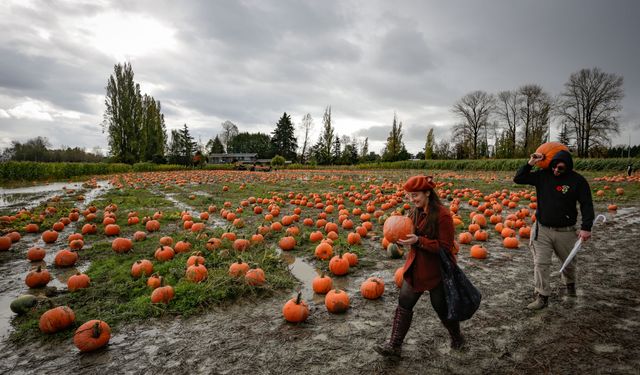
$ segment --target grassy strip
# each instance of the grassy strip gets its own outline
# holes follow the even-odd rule
[[[91,263],[86,273],[91,279],[91,287],[72,293],[63,290],[24,316],[18,316],[12,321],[16,331],[10,336],[14,342],[23,343],[32,340],[58,340],[67,339],[73,335],[74,330],[68,329],[54,335],[42,335],[38,328],[39,316],[52,306],[66,305],[72,308],[76,315],[76,326],[90,319],[102,319],[116,329],[121,323],[166,315],[188,316],[202,312],[212,305],[242,297],[268,295],[277,290],[291,288],[297,283],[273,247],[265,244],[252,246],[249,251],[238,253],[234,251],[229,241],[223,241],[222,247],[227,251],[209,252],[205,246],[207,239],[187,231],[183,231],[179,213],[171,203],[147,190],[133,189],[113,190],[94,203],[101,209],[110,203],[118,204],[117,221],[121,228],[121,236],[130,237],[135,230],[144,230],[142,224],[126,226],[127,212],[136,211],[143,217],[157,211],[164,211],[160,232],[150,234],[145,241],[134,243],[133,251],[125,254],[115,254],[111,248],[111,239],[103,235],[104,225],[98,224],[98,235],[85,236],[87,247],[79,252],[81,261],[89,260]],[[158,241],[161,236],[171,236],[175,242],[186,240],[192,243],[192,251],[201,251],[206,259],[206,265],[209,272],[207,281],[196,284],[185,280],[186,262],[191,253],[177,254],[171,261],[159,262],[154,257],[155,250],[159,247]],[[130,274],[132,264],[138,259],[150,259],[154,265],[154,272],[163,276],[167,285],[173,285],[176,297],[167,305],[155,305],[150,302],[151,291],[146,285],[147,278],[133,279]],[[228,266],[239,258],[251,265],[261,267],[265,272],[267,283],[260,287],[251,287],[242,280],[228,276]],[[207,229],[208,235],[219,237],[224,228]],[[101,222],[102,216],[100,210],[96,224]]]

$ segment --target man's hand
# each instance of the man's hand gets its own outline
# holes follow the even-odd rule
[[[418,237],[414,234],[408,234],[407,236],[406,234],[406,239],[404,240],[401,239],[396,242],[399,244],[405,246],[409,246],[417,242],[418,241]]]
[[[534,153],[530,155],[530,159],[528,162],[529,165],[533,166],[544,159],[544,155],[540,153]]]
[[[591,233],[590,231],[580,230],[578,234],[578,237],[582,239],[582,241],[586,241],[590,239],[591,235]]]

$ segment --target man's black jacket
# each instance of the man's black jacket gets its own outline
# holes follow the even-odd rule
[[[514,178],[514,182],[518,184],[528,184],[536,187],[537,205],[536,219],[540,224],[551,227],[563,227],[575,225],[577,221],[577,215],[576,202],[579,202],[582,217],[581,230],[590,231],[595,217],[590,188],[588,183],[584,177],[573,170],[573,162],[570,154],[565,151],[560,151],[553,157],[549,169],[532,171],[532,166],[526,164],[520,168]],[[565,172],[559,176],[554,176],[552,169],[559,161],[563,161],[567,168]]]

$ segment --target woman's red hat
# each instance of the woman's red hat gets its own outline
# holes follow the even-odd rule
[[[414,176],[409,178],[403,187],[406,192],[417,192],[422,191],[433,190],[436,185],[434,181],[432,176]]]

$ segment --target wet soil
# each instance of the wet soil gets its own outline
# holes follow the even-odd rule
[[[62,343],[41,342],[18,346],[5,339],[0,345],[0,373],[29,374],[37,372],[68,373],[129,373],[152,374],[201,373],[223,374],[252,373],[281,374],[285,373],[334,374],[419,374],[438,373],[483,374],[598,373],[635,374],[640,366],[640,260],[638,253],[640,207],[625,207],[615,214],[607,213],[608,220],[594,229],[594,237],[578,255],[579,266],[578,297],[566,297],[557,271],[552,276],[553,292],[548,309],[532,313],[524,308],[532,297],[532,258],[525,243],[516,250],[505,250],[495,237],[486,245],[491,255],[485,260],[469,259],[467,245],[461,248],[460,264],[483,294],[482,307],[471,320],[461,323],[467,339],[466,348],[460,352],[449,350],[447,335],[425,295],[417,304],[412,327],[406,339],[401,360],[388,360],[377,355],[372,349],[374,343],[389,336],[391,320],[398,293],[393,281],[393,273],[404,261],[387,259],[373,240],[366,247],[368,264],[346,277],[334,279],[351,295],[351,309],[343,315],[330,315],[324,307],[322,296],[314,295],[309,288],[309,280],[317,273],[311,260],[299,258],[291,254],[282,254],[291,265],[293,274],[300,279],[303,296],[312,307],[308,322],[296,325],[286,323],[280,314],[283,303],[294,295],[294,291],[259,300],[248,298],[232,304],[217,307],[204,314],[189,318],[166,318],[128,324],[117,330],[106,348],[94,353],[80,354],[69,340]],[[369,276],[380,276],[386,281],[386,292],[380,300],[364,300],[359,293],[359,284]],[[553,270],[561,267],[555,258]]]

